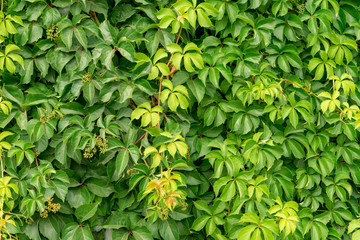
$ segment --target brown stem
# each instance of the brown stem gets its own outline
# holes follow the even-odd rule
[[[94,11],[90,11],[90,15],[94,18],[94,22],[97,24],[98,24],[98,20],[95,12]]]
[[[162,73],[162,76],[160,78],[159,95],[158,93],[158,106],[160,106],[160,96],[161,92],[162,80],[164,76]],[[182,30],[182,27],[181,27],[178,34],[177,41],[176,39],[176,44],[178,44]],[[169,66],[172,60],[172,58],[174,54],[175,53],[172,53],[169,60],[167,64],[167,66]]]
[[[151,96],[152,106],[152,107],[156,106],[155,99],[153,95]]]
[[[162,83],[163,75],[162,75],[159,82],[159,86],[158,99],[158,106],[160,106],[160,99],[161,93]]]
[[[159,85],[158,100],[158,106],[160,106],[160,100],[161,92],[162,84],[162,80],[164,76],[163,74],[162,74],[159,81]],[[177,45],[178,43],[181,35],[182,29],[182,27],[181,27],[178,34],[176,42]],[[167,64],[167,66],[169,66],[172,60],[174,53],[172,53],[169,60]],[[160,128],[160,122],[158,125],[158,128]]]
[[[147,163],[146,159],[143,159],[147,167],[150,168],[149,164]]]
[[[1,11],[3,11],[4,0],[2,0],[1,3]]]
[[[298,87],[299,87],[310,94],[315,96],[316,97],[320,100],[323,101],[323,99],[322,99],[317,95],[311,91],[297,83],[292,81],[288,79],[286,79],[280,78],[280,88],[281,86],[281,82],[285,81],[289,82]]]
[[[4,176],[4,168],[3,164],[2,153],[0,155],[1,169],[2,179]]]
[[[38,161],[36,154],[36,152],[32,149],[33,152],[35,157],[36,166],[38,167],[39,166]]]
[[[136,109],[136,107],[133,101],[132,100],[131,98],[130,101],[129,105],[134,109]]]
[[[143,138],[149,133],[147,132],[146,132],[133,144],[135,145]]]
[[[179,31],[178,36],[176,42],[176,44],[178,44],[181,34],[182,30],[182,26]],[[174,54],[175,53],[172,53],[168,63],[167,65],[169,66],[171,62],[172,58]]]
[[[299,87],[311,95],[315,96],[317,98],[321,101],[323,101],[321,102],[325,101],[316,94],[310,90],[300,85],[299,83],[291,81],[292,80],[280,78],[280,82],[279,83],[280,87],[280,91],[282,92],[281,83],[285,81],[292,83],[293,85]],[[344,114],[342,109],[336,106],[340,111],[340,113]]]

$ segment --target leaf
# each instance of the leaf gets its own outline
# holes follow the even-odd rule
[[[211,217],[212,216],[205,215],[203,215],[201,216],[194,221],[192,227],[190,227],[196,231],[199,231],[204,228],[206,224]]]
[[[74,30],[74,29],[70,27],[68,28],[67,28],[61,31],[61,39],[62,41],[68,49],[70,49],[72,45],[72,42]]]
[[[83,47],[85,50],[87,47],[88,42],[85,31],[81,28],[78,27],[74,29],[74,32],[75,36],[79,42]]]
[[[228,184],[227,184],[223,190],[221,195],[219,199],[222,201],[228,202],[229,201],[233,198],[236,192],[235,186],[235,182],[233,181],[232,181]]]
[[[61,73],[63,69],[74,56],[73,54],[70,54],[59,51],[52,51],[54,52],[49,52],[46,56],[47,61],[48,61],[53,68],[59,73]]]
[[[81,222],[83,222],[89,219],[94,216],[98,208],[98,203],[95,203],[91,204],[85,204],[80,206],[76,209],[75,214],[76,218]]]
[[[153,240],[153,237],[151,232],[145,227],[136,227],[132,232],[133,236],[135,239],[136,240]]]
[[[205,95],[205,88],[200,79],[198,78],[197,78],[194,80],[187,81],[187,84],[190,90],[196,98],[198,102],[201,102]]]
[[[84,84],[82,88],[83,90],[84,97],[89,103],[90,106],[93,105],[95,98],[95,87],[93,83],[91,82],[88,82],[84,83]]]
[[[282,56],[279,56],[277,62],[278,60],[279,67],[285,72],[290,72],[291,70],[290,66],[285,56],[284,55],[280,55]]]
[[[294,128],[296,128],[298,124],[299,120],[298,114],[297,113],[295,109],[291,109],[289,114],[290,122]]]
[[[156,65],[159,69],[161,73],[165,76],[167,76],[171,74],[169,69],[168,66],[164,63],[157,63]]]
[[[178,229],[176,224],[174,220],[170,219],[169,219],[165,221],[161,221],[159,225],[159,232],[161,236],[165,239],[172,239],[176,240],[180,239],[180,237]]]
[[[19,88],[16,87],[11,85],[8,85],[3,87],[3,91],[6,97],[10,100],[16,103],[20,106],[23,104],[24,100],[24,96],[22,92]]]
[[[251,235],[254,231],[256,228],[256,226],[254,225],[249,225],[245,227],[240,230],[237,236],[239,240],[240,239],[249,240],[251,239]]]
[[[48,8],[43,12],[43,16],[42,17],[45,24],[47,28],[48,28],[53,25],[54,25],[60,20],[61,16],[61,15],[57,8]]]
[[[68,191],[68,185],[67,185],[68,183],[63,182],[56,179],[55,179],[51,182],[53,182],[55,189],[55,193],[57,197],[63,201],[64,201]]]
[[[66,225],[62,232],[62,239],[67,240],[75,239],[84,240],[92,240],[94,239],[90,229],[88,226],[80,226],[76,223],[73,222]]]
[[[121,176],[123,172],[127,166],[129,161],[129,151],[122,149],[121,149],[118,154],[116,158],[116,171],[119,176]]]
[[[111,213],[111,214],[107,219],[103,225],[104,228],[107,229],[119,229],[123,227],[126,227],[128,223],[128,217],[121,211],[115,211]]]
[[[91,203],[90,202],[90,198],[91,196],[89,191],[87,187],[83,187],[79,188],[70,188],[66,196],[66,200],[70,205],[72,207],[76,209],[82,205]]]
[[[91,178],[85,182],[90,191],[96,195],[102,197],[107,197],[112,193],[114,192],[114,186],[109,184],[110,183],[105,180],[96,178]]]
[[[124,42],[120,42],[118,49],[118,50],[122,56],[126,58],[128,60],[132,62],[135,62],[135,50],[131,43],[126,42],[122,41]]]
[[[213,26],[210,19],[209,18],[206,14],[202,9],[198,9],[197,12],[198,21],[200,26],[203,27],[209,27]]]
[[[49,216],[48,218],[40,219],[39,224],[39,230],[41,234],[50,240],[55,240],[59,239],[61,230],[57,220],[55,217]]]
[[[61,111],[65,114],[75,114],[84,115],[84,110],[83,106],[79,103],[75,102],[70,102],[61,106]]]
[[[105,41],[106,41],[114,45],[116,45],[115,44],[117,40],[117,34],[118,34],[114,27],[109,23],[110,22],[106,20],[100,24],[99,28],[102,35]]]
[[[207,204],[203,201],[201,200],[197,200],[199,201],[194,202],[195,207],[200,210],[203,211],[204,211],[208,214],[211,215],[211,211]]]
[[[259,217],[254,213],[250,212],[246,213],[241,217],[240,222],[244,222],[258,224],[260,221]]]
[[[219,71],[217,69],[211,68],[209,70],[209,79],[212,84],[217,88],[219,88],[219,77],[220,79]]]
[[[169,108],[173,111],[176,111],[179,104],[179,102],[175,95],[176,94],[170,94],[168,100],[168,104]]]

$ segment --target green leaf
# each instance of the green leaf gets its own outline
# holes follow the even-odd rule
[[[93,105],[95,98],[95,87],[93,83],[91,82],[85,82],[82,88],[83,89],[84,97],[89,103],[90,106]]]
[[[117,34],[118,34],[115,28],[106,20],[107,21],[102,22],[99,27],[101,33],[105,41],[106,41],[114,45],[116,45],[115,44],[117,40]]]
[[[20,106],[24,103],[24,95],[21,90],[17,87],[10,85],[8,85],[3,87],[3,91],[6,97],[10,100],[16,103]]]
[[[209,79],[212,84],[217,88],[219,88],[219,79],[220,77],[219,72],[218,70],[214,68],[210,68],[209,71]]]
[[[290,72],[291,70],[291,69],[286,57],[283,55],[282,55],[278,57],[277,61],[280,68],[285,72]]]
[[[75,239],[84,240],[92,240],[94,239],[90,229],[88,226],[81,226],[76,223],[73,222],[66,225],[62,232],[62,239],[67,240]]]
[[[115,168],[118,175],[121,176],[128,164],[129,160],[129,151],[122,149],[121,149],[118,154],[116,158],[116,168]]]
[[[48,239],[51,240],[55,240],[59,239],[61,230],[58,221],[59,220],[52,216],[50,216],[47,218],[40,219],[39,224],[39,229],[40,233]]]
[[[255,225],[249,225],[245,227],[240,230],[237,236],[238,238],[239,239],[250,240],[251,238],[252,233],[255,231],[256,227]]]
[[[222,201],[228,202],[229,201],[233,198],[236,192],[235,186],[235,182],[233,181],[232,181],[228,184],[227,184],[223,190],[221,195],[219,199]]]
[[[98,203],[95,203],[91,204],[85,204],[80,206],[76,209],[75,214],[76,218],[81,222],[83,222],[89,219],[94,216],[98,208]]]
[[[157,63],[156,65],[160,71],[164,76],[167,76],[171,74],[168,66],[164,63]]]
[[[66,196],[66,200],[70,205],[72,207],[76,209],[82,205],[91,203],[90,202],[91,195],[87,187],[82,187],[80,188],[70,188]]]
[[[196,201],[195,200],[194,204],[196,208],[202,211],[204,211],[208,214],[211,215],[211,211],[209,207],[204,201],[200,200]]]
[[[249,212],[247,213],[246,213],[241,217],[240,222],[251,223],[258,224],[260,223],[260,219],[259,218],[255,213]]]
[[[195,231],[199,231],[204,228],[206,224],[211,217],[212,216],[205,215],[203,215],[201,216],[194,221],[193,224],[191,228],[195,230]]]
[[[199,103],[204,98],[205,94],[205,88],[200,79],[198,78],[197,78],[194,80],[187,81],[187,84],[190,90],[193,94]]]
[[[142,227],[136,227],[132,232],[132,236],[133,236],[135,240],[153,240],[153,237],[151,232],[144,226]]]
[[[44,23],[46,26],[48,28],[53,25],[54,25],[60,20],[61,16],[61,15],[57,8],[47,8],[43,13],[43,19]]]
[[[175,94],[170,94],[168,100],[168,104],[169,108],[173,111],[176,111],[179,104],[179,103],[178,99],[177,99]]]
[[[197,15],[199,24],[201,27],[205,27],[205,28],[213,26],[210,19],[209,18],[206,14],[202,9],[197,9]]]
[[[122,56],[126,58],[128,60],[132,62],[135,62],[135,50],[131,43],[127,42],[120,42],[119,47],[118,45],[118,50]]]
[[[74,29],[74,33],[76,38],[83,47],[85,50],[87,47],[88,42],[85,31],[81,28],[78,27]]]
[[[72,42],[74,30],[74,29],[70,27],[68,28],[67,28],[61,31],[61,39],[62,41],[68,49],[70,49],[72,45]]]
[[[170,239],[179,240],[180,238],[179,231],[178,229],[175,221],[171,219],[167,219],[169,220],[162,221],[160,222],[159,227],[159,232],[163,239]]]
[[[98,196],[103,197],[107,197],[112,193],[114,192],[114,186],[110,184],[106,180],[97,178],[91,178],[85,182],[90,191],[91,192]]]
[[[295,109],[291,109],[289,115],[290,122],[294,128],[296,128],[298,124],[299,120],[298,114],[297,113]]]

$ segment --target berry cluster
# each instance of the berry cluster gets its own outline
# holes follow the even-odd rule
[[[85,147],[85,152],[83,153],[83,157],[86,158],[92,158],[97,151],[96,147],[92,148],[90,148],[90,143],[88,143],[86,149]]]
[[[164,206],[158,206],[157,209],[158,215],[159,213],[159,218],[162,220],[167,220],[168,218],[169,210],[170,209]]]
[[[59,211],[61,207],[62,206],[58,203],[53,203],[53,198],[50,198],[46,200],[44,198],[43,201],[44,201],[46,206],[45,205],[45,209],[41,214],[40,212],[40,216],[43,218],[47,218],[48,217],[48,213],[51,212],[55,213]]]
[[[83,74],[82,81],[83,83],[87,82],[91,82],[92,78],[92,74],[89,72],[87,73],[84,75]]]
[[[48,110],[46,109],[45,108],[45,113],[42,113],[40,116],[40,122],[43,123],[48,123],[51,118],[56,118],[57,116],[56,117],[56,112],[54,110],[52,111],[48,114]]]
[[[305,8],[305,4],[300,4],[298,5],[297,6],[297,10],[299,14],[303,14],[304,13],[306,9]]]
[[[48,39],[52,40],[50,41],[56,41],[54,40],[58,37],[58,33],[57,30],[58,29],[57,25],[54,25],[52,26],[48,29],[46,30],[47,38]]]
[[[137,174],[139,174],[139,171],[136,170],[132,168],[131,168],[127,170],[127,175],[129,175],[131,177]]]
[[[85,149],[83,156],[85,158],[92,158],[97,151],[98,151],[102,154],[106,153],[108,149],[108,144],[107,146],[108,140],[103,138],[99,136],[96,139],[96,144],[94,148],[90,148],[90,143],[88,143],[86,148]]]
[[[33,220],[29,217],[27,217],[24,219],[25,223],[30,224],[34,223],[33,222]]]
[[[96,139],[96,145],[98,148],[101,154],[105,154],[103,153],[107,152],[108,148],[108,144],[107,146],[108,140],[106,139],[104,139],[99,136]]]

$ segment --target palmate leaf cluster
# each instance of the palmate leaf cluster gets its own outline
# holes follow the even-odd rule
[[[0,14],[0,158],[2,175],[0,179],[0,229],[2,238],[66,240],[134,239],[138,240],[221,239],[261,240],[284,239],[295,240],[360,239],[359,199],[360,173],[359,127],[360,123],[359,47],[360,41],[360,2],[356,0],[54,0],[3,0]]]

